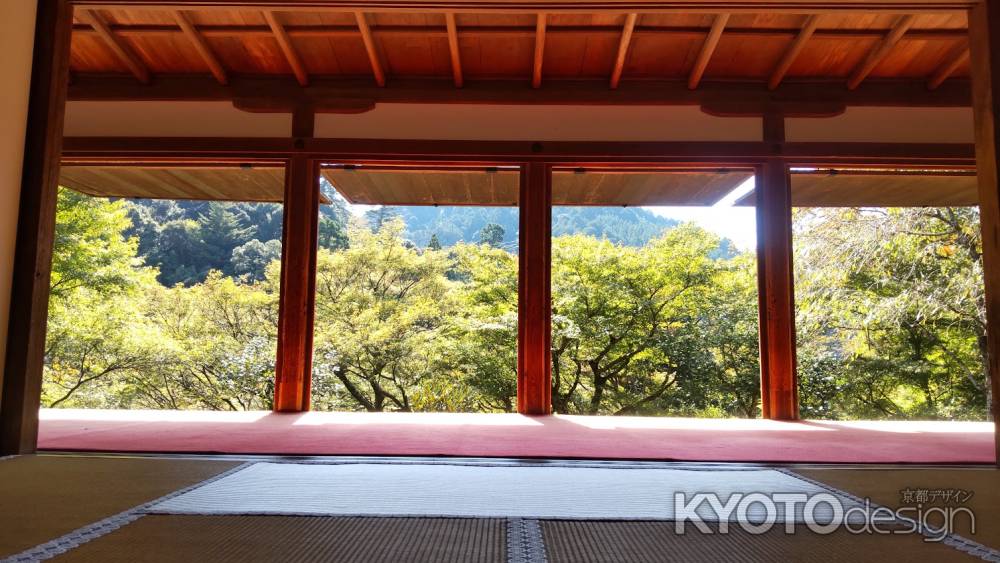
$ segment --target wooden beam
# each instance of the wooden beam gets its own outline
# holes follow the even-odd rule
[[[219,83],[223,85],[228,84],[228,78],[225,69],[205,39],[198,31],[189,19],[186,13],[178,10],[173,12],[174,17],[182,31],[186,35],[207,65],[210,71]]]
[[[532,87],[536,89],[541,86],[544,57],[544,52],[546,37],[546,32],[547,16],[543,13],[539,13],[536,18],[535,41],[532,81]]]
[[[786,51],[769,78],[768,85],[768,90],[775,90],[780,84],[786,74],[805,46],[808,40],[812,37],[816,30],[819,22],[820,16],[814,14],[807,17],[800,31],[793,42]]]
[[[81,21],[91,26],[121,62],[127,66],[130,71],[140,83],[147,85],[150,81],[150,73],[147,67],[129,47],[116,35],[111,31],[103,17],[98,11],[82,10],[77,10],[76,17]]]
[[[610,85],[611,89],[616,89],[619,84],[627,57],[637,19],[637,13],[628,14],[622,31],[610,81]]]
[[[461,88],[464,82],[463,78],[456,20],[454,13],[446,13],[445,15],[452,71],[454,83],[456,88]]]
[[[287,162],[283,228],[280,296],[274,408],[278,412],[299,412],[309,410],[312,366],[319,207],[319,162],[306,156],[294,156]]]
[[[549,166],[541,161],[523,164],[520,177],[519,248],[518,336],[517,397],[518,412],[522,414],[539,415],[550,414],[552,405],[551,370],[551,171]]]
[[[309,85],[309,80],[308,73],[283,25],[277,18],[277,14],[272,11],[268,10],[263,12],[265,19],[269,26],[272,33],[277,41],[299,84],[304,87]]]
[[[372,32],[368,23],[366,14],[362,12],[355,12],[355,14],[358,25],[372,69],[376,84],[380,87],[385,87],[385,75],[378,50],[373,37]]]
[[[928,79],[927,86],[928,90],[934,90],[941,86],[962,64],[969,60],[970,54],[968,44],[962,43],[958,45],[946,56],[945,61]]]
[[[0,455],[35,453],[37,444],[38,420],[42,383],[50,281],[66,90],[69,65],[73,10],[68,0],[40,0],[37,5],[28,112],[20,192],[6,351],[0,395]]]
[[[915,22],[916,16],[911,13],[898,18],[890,31],[873,49],[862,62],[853,72],[847,84],[849,90],[855,90],[864,80],[891,51]]]
[[[995,452],[1000,466],[1000,1],[988,0],[977,5],[969,12],[970,34],[977,169],[985,294],[987,370],[990,384],[989,414],[995,425]]]
[[[688,81],[688,88],[692,90],[697,88],[716,48],[731,14],[724,13],[716,15],[711,28],[706,38],[698,57],[695,62],[690,73]]]
[[[744,115],[753,110],[759,114],[769,107],[781,107],[786,115],[800,113],[799,108],[807,108],[801,115],[816,115],[808,109],[817,106],[970,107],[969,80],[954,77],[936,90],[928,91],[924,80],[868,80],[855,91],[846,90],[842,81],[786,81],[776,90],[770,91],[758,81],[703,81],[697,90],[688,90],[686,80],[649,80],[623,81],[617,89],[609,90],[607,79],[568,80],[551,81],[544,89],[533,89],[525,80],[466,80],[462,89],[456,89],[451,79],[394,79],[393,88],[380,88],[365,78],[315,78],[307,88],[302,88],[281,77],[254,78],[230,76],[230,86],[221,86],[208,77],[158,77],[154,84],[142,87],[129,78],[77,74],[69,99],[76,101],[110,101],[133,100],[160,101],[236,101],[241,108],[256,111],[288,112],[304,101],[314,105],[319,113],[357,113],[373,107],[376,103],[600,105],[697,105],[708,108],[739,107]]]

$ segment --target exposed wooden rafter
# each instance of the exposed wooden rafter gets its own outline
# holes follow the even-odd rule
[[[620,39],[617,53],[610,81],[610,86],[613,90],[618,87],[621,78],[637,19],[637,14],[633,13],[627,15]]]
[[[102,14],[98,11],[78,9],[74,14],[79,20],[91,26],[113,52],[120,61],[128,67],[130,71],[140,83],[147,85],[150,81],[150,73],[147,67],[129,47],[116,35],[110,29]]]
[[[807,17],[799,33],[793,42],[786,51],[771,75],[768,82],[768,87],[771,91],[777,88],[792,65],[805,46],[807,42],[814,34],[818,26],[820,16],[816,14]]]
[[[361,12],[355,12],[357,22],[366,50],[369,59],[376,84],[380,87],[385,87],[385,75],[379,54],[365,13]]]
[[[915,22],[916,16],[912,14],[908,14],[899,17],[890,31],[874,48],[852,74],[847,85],[850,90],[856,89],[864,80],[891,51]]]
[[[283,25],[277,18],[277,14],[272,11],[264,11],[264,16],[269,26],[271,31],[278,43],[298,82],[302,86],[308,86],[309,82],[309,77],[306,69]]]
[[[210,71],[219,83],[223,85],[228,84],[228,76],[223,66],[205,39],[199,32],[192,23],[185,12],[178,10],[173,13],[174,17],[182,31],[187,36],[207,65]]]
[[[546,36],[546,27],[547,17],[545,13],[539,13],[536,20],[535,41],[532,82],[533,89],[541,86],[545,44]]]
[[[723,13],[716,16],[688,78],[688,88],[693,90],[697,88],[702,78],[712,56],[718,44],[725,27],[730,17],[729,13]]]
[[[962,43],[958,45],[946,56],[945,61],[929,78],[927,84],[928,89],[933,90],[938,88],[946,80],[953,75],[956,70],[970,58],[970,52],[968,44]]]
[[[461,88],[464,83],[461,65],[461,61],[456,20],[454,13],[446,13],[445,16],[448,36],[449,48],[454,83],[457,88]]]

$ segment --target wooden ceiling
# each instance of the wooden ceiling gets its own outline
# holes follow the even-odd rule
[[[978,206],[977,181],[973,171],[935,171],[848,169],[816,169],[818,170],[793,172],[791,176],[792,205],[796,207],[891,207]],[[752,193],[740,201],[737,205],[753,205],[755,200]]]
[[[198,11],[142,9],[98,9],[81,6],[76,9],[70,69],[74,77],[130,75],[143,84],[154,83],[159,76],[206,75],[225,85],[235,77],[284,76],[305,86],[315,79],[364,79],[392,89],[394,79],[436,78],[462,88],[468,80],[522,80],[538,89],[553,81],[587,79],[605,81],[611,90],[623,82],[667,79],[684,81],[691,90],[708,81],[749,81],[774,89],[789,81],[833,80],[855,89],[865,80],[902,79],[923,81],[932,90],[951,77],[968,77],[969,69],[965,11],[914,14],[839,12],[816,14],[779,12],[718,14],[702,13],[411,13],[289,10],[209,9]]]
[[[284,167],[195,166],[81,165],[65,164],[60,168],[60,185],[85,194],[102,197],[259,202],[284,202]]]

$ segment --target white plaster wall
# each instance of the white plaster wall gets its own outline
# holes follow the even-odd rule
[[[0,384],[2,384],[2,367],[4,362],[7,336],[9,307],[20,189],[28,106],[36,8],[36,0],[3,0],[0,4],[0,69],[0,76],[4,77],[0,91],[0,122],[3,126],[0,130]]]
[[[292,114],[270,113],[250,113],[237,109],[229,102],[161,102],[157,101],[109,102],[76,101],[67,103],[64,130],[66,137],[83,136],[138,137],[291,137]]]
[[[829,118],[788,118],[785,123],[786,140],[802,142],[887,142],[974,143],[973,113],[971,108],[915,108],[893,107],[850,107],[841,115]]]
[[[359,114],[317,114],[315,136],[322,138],[375,138],[398,139],[524,141],[760,141],[762,137],[762,119],[753,117],[723,118],[707,115],[696,106],[591,106],[443,104],[377,104],[375,110]]]

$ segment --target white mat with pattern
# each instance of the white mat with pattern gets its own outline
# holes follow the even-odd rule
[[[148,512],[178,514],[263,514],[286,515],[494,517],[553,519],[675,519],[675,493],[685,493],[688,500],[698,493],[715,493],[723,504],[733,493],[800,493],[830,493],[814,484],[771,469],[723,470],[655,468],[606,468],[559,466],[510,466],[427,464],[303,464],[262,462],[151,507]],[[726,520],[746,520],[758,522],[766,515],[763,505],[753,503],[740,519],[735,512]],[[702,503],[697,513],[706,521],[720,520],[707,501]],[[816,512],[816,520],[828,521],[828,510]],[[797,509],[796,522],[803,522],[802,511]],[[783,522],[783,510],[778,505],[778,521]],[[855,505],[845,497],[844,505]]]

